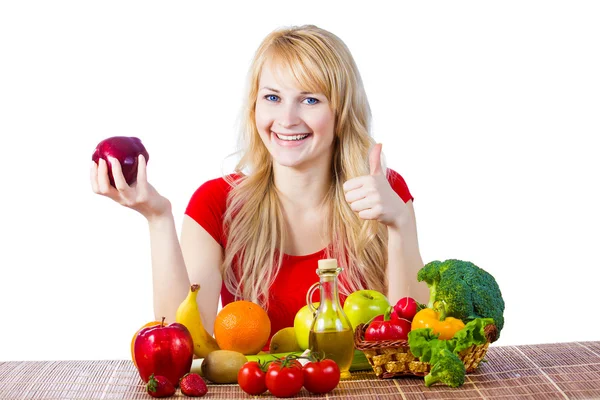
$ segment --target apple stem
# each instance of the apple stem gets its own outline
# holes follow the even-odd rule
[[[162,316],[161,327],[164,327],[165,319],[165,317],[163,317]]]

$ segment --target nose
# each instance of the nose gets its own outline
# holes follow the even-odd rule
[[[300,124],[301,119],[296,104],[285,104],[280,107],[280,112],[277,119],[278,124],[283,128],[288,129],[297,125]]]

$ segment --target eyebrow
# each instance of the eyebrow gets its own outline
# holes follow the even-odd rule
[[[268,87],[264,87],[260,89],[263,90],[265,90],[272,91],[276,93],[280,93],[280,91],[276,89]],[[301,95],[311,94],[315,94],[316,93],[305,91],[300,92]]]

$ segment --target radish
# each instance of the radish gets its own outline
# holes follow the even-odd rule
[[[413,298],[409,297],[405,297],[398,300],[394,307],[394,310],[399,318],[403,318],[407,319],[411,321],[416,314],[418,310],[418,304]]]

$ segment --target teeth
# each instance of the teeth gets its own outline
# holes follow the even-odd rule
[[[308,134],[301,135],[283,136],[276,134],[276,135],[280,140],[289,141],[297,141],[302,140],[309,136]]]

